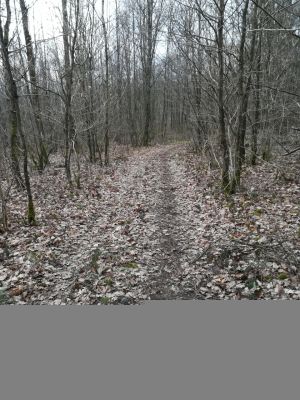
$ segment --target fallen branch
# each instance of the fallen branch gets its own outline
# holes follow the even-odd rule
[[[300,150],[300,147],[297,148],[287,153],[282,155],[283,156],[288,156],[297,152]]]

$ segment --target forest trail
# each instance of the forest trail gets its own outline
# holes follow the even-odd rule
[[[190,280],[183,281],[183,276],[186,272],[187,259],[198,252],[196,243],[192,243],[188,234],[195,231],[194,185],[187,177],[184,156],[185,145],[166,145],[134,150],[126,161],[122,161],[104,170],[97,166],[87,166],[82,171],[82,189],[70,192],[60,182],[64,179],[63,172],[53,165],[46,176],[37,176],[33,181],[33,188],[36,201],[39,224],[35,227],[23,227],[18,239],[11,237],[7,244],[10,249],[10,258],[6,260],[2,280],[4,286],[11,279],[15,288],[13,299],[19,303],[43,304],[98,303],[133,303],[154,299],[170,299],[195,298],[194,289],[190,287]],[[20,198],[20,204],[16,204],[16,210],[23,204]],[[46,190],[50,186],[52,191]]]
[[[10,211],[10,233],[0,238],[0,251],[5,244],[5,251],[0,252],[0,303],[36,304],[139,304],[147,300],[212,299],[300,298],[298,272],[299,258],[299,240],[297,236],[299,209],[299,184],[274,182],[273,171],[260,166],[249,174],[249,191],[238,194],[230,202],[221,194],[216,185],[218,171],[199,171],[199,160],[189,153],[185,144],[172,144],[132,150],[128,154],[121,149],[115,151],[115,160],[109,168],[87,164],[82,165],[82,189],[70,189],[65,182],[64,172],[59,166],[61,160],[53,160],[45,175],[34,174],[32,185],[36,206],[38,225],[31,227],[20,223],[25,199],[17,191],[13,193],[14,207]]]
[[[154,164],[156,164],[159,181],[158,187],[153,187],[153,191],[157,194],[157,203],[154,211],[159,229],[158,233],[159,237],[159,243],[157,255],[155,261],[159,269],[151,278],[148,290],[150,299],[156,299],[158,300],[176,298],[176,293],[174,293],[174,282],[180,271],[180,242],[178,239],[178,234],[180,230],[180,226],[178,218],[177,203],[177,199],[175,193],[176,189],[173,175],[170,164],[172,157],[169,149],[164,149],[157,154]]]
[[[111,253],[117,252],[114,248],[118,248],[118,257],[124,255],[125,259],[132,257],[126,264],[132,263],[133,293],[132,302],[143,300],[165,300],[203,298],[199,293],[196,297],[193,282],[182,281],[189,259],[197,254],[198,249],[193,239],[197,211],[193,203],[195,194],[190,190],[195,184],[187,174],[184,155],[185,145],[173,145],[155,146],[149,149],[137,150],[133,156],[128,160],[125,171],[120,171],[121,175],[116,174],[116,193],[122,193],[122,196],[118,196],[117,217],[115,221],[121,218],[122,229],[116,226],[110,238],[106,243],[106,249],[110,248]],[[123,291],[117,300],[128,301],[128,297],[122,298]]]
[[[111,269],[107,274],[112,285],[105,295],[113,302],[126,304],[149,300],[200,299],[202,294],[195,293],[195,281],[189,274],[187,268],[199,251],[195,226],[199,223],[199,213],[195,206],[195,183],[186,170],[185,145],[173,144],[135,150],[125,164],[120,164],[111,175],[104,177],[103,182],[107,189],[102,192],[100,204],[109,212],[101,213],[95,221],[92,231],[101,233],[88,239],[87,243],[93,243],[100,255],[98,264],[111,264]]]
[[[103,15],[95,15],[91,1],[62,1],[60,12],[50,2],[34,1],[28,8],[26,0],[15,2],[6,0],[0,18],[4,31],[0,38],[3,74],[0,105],[0,304],[137,304],[153,299],[300,299],[300,150],[299,103],[300,82],[297,68],[285,68],[300,62],[300,52],[295,55],[300,37],[294,29],[300,10],[300,1],[278,9],[278,2],[241,1],[237,8],[232,1],[197,1],[191,8],[188,1],[119,0],[106,17],[107,0],[103,0]],[[60,25],[64,35],[58,40],[35,38],[35,25],[51,29],[49,15],[53,16],[53,32]],[[229,177],[227,188],[234,193],[229,196],[222,183],[222,176]],[[12,11],[20,17],[16,27],[10,17]],[[43,17],[39,22],[30,16],[30,12]],[[290,34],[277,32],[281,24]],[[208,51],[207,43],[219,51]],[[15,112],[6,112],[9,103]],[[272,31],[265,38],[264,28]],[[263,29],[260,15],[264,15]]]
[[[149,266],[148,275],[148,284],[146,288],[146,293],[149,293],[149,299],[156,300],[186,299],[191,297],[188,293],[184,293],[179,284],[183,270],[181,264],[182,255],[184,254],[186,242],[184,236],[184,228],[181,222],[186,219],[184,214],[177,205],[181,203],[180,193],[177,189],[182,188],[186,185],[186,181],[182,179],[183,175],[177,174],[178,170],[178,161],[176,151],[179,148],[175,146],[170,146],[159,149],[150,156],[147,162],[157,179],[151,181],[152,185],[149,189],[155,194],[156,198],[155,205],[149,207],[150,212],[154,215],[152,222],[157,226],[156,233],[149,241],[152,252],[154,256],[151,262],[153,269]]]

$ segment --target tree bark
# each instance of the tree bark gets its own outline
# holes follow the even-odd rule
[[[102,23],[104,39],[105,53],[105,111],[104,134],[104,162],[106,166],[109,165],[109,55],[108,40],[107,31],[104,13],[104,0],[102,0]]]
[[[64,92],[64,103],[65,111],[64,120],[65,142],[65,169],[67,180],[72,187],[71,159],[76,135],[75,127],[75,123],[72,111],[72,100],[73,80],[75,56],[75,48],[77,41],[79,14],[79,0],[76,0],[75,9],[75,18],[74,35],[70,39],[69,20],[67,6],[68,0],[62,0],[63,31],[64,61],[64,79],[65,83]]]
[[[230,179],[231,192],[235,192],[236,188],[240,183],[240,177],[243,160],[244,148],[245,137],[246,129],[246,116],[248,104],[248,94],[245,88],[245,48],[247,28],[247,18],[249,6],[249,0],[246,0],[243,10],[242,16],[241,35],[239,53],[239,70],[238,91],[239,105],[238,124],[236,134],[236,141],[235,146],[234,153],[232,157],[232,171]]]
[[[22,16],[22,21],[23,29],[25,40],[28,69],[30,80],[30,89],[31,95],[30,99],[33,110],[34,118],[38,135],[38,165],[39,171],[42,171],[48,163],[49,159],[47,150],[44,141],[44,129],[43,122],[41,116],[41,111],[38,88],[37,88],[36,65],[32,41],[29,29],[28,16],[28,8],[26,5],[25,0],[19,0]]]
[[[23,167],[24,181],[27,194],[28,205],[27,214],[28,224],[35,224],[35,212],[28,168],[28,153],[26,140],[22,125],[18,93],[16,83],[13,76],[9,55],[9,32],[11,20],[11,14],[10,1],[6,0],[6,4],[7,18],[5,26],[3,31],[1,16],[0,19],[0,38],[3,62],[6,75],[6,79],[7,93],[10,100],[11,111],[10,112],[10,120],[12,136],[17,137],[17,134],[19,134],[22,146],[23,158]]]
[[[258,50],[255,78],[255,97],[254,102],[255,106],[254,117],[254,121],[252,131],[251,154],[251,164],[255,166],[257,161],[258,145],[258,138],[260,126],[260,116],[261,114],[260,109],[261,103],[260,99],[261,83],[261,68],[262,46],[262,31],[259,35]]]
[[[218,8],[218,29],[217,33],[218,55],[218,67],[219,71],[218,84],[218,95],[219,117],[220,141],[223,162],[222,165],[222,187],[225,192],[229,192],[231,189],[229,186],[229,152],[228,143],[226,135],[225,107],[224,100],[224,34],[224,24],[225,4],[225,0],[220,0]]]

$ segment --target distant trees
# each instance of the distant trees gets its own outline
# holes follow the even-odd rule
[[[296,16],[299,11],[299,4],[291,2],[284,6],[261,0],[245,0],[239,3],[229,0],[195,1],[188,0],[177,2],[174,13],[173,32],[174,44],[184,63],[185,69],[181,76],[182,102],[186,93],[192,107],[186,109],[188,116],[187,120],[193,122],[193,136],[198,147],[206,149],[206,154],[222,168],[222,186],[227,193],[233,193],[239,188],[243,164],[249,160],[254,166],[258,159],[270,160],[272,147],[285,140],[292,142],[296,139],[292,132],[292,126],[297,124],[295,118],[299,111],[295,108],[299,87],[298,83],[287,92],[284,87],[291,87],[287,78],[294,82],[295,73],[294,66],[299,64],[297,30],[300,26]]]
[[[107,0],[60,0],[60,30],[55,37],[34,36],[35,25],[26,0],[14,2],[2,0],[0,34],[2,79],[0,83],[1,143],[6,143],[2,152],[9,155],[15,183],[26,190],[28,201],[28,221],[33,222],[35,218],[30,182],[31,171],[36,169],[41,173],[47,168],[51,151],[63,156],[67,183],[80,187],[80,166],[84,157],[92,163],[109,164],[111,152],[110,145],[115,142],[125,144],[148,146],[157,141],[191,139],[201,154],[207,158],[212,166],[220,170],[223,191],[234,193],[241,184],[244,163],[255,164],[262,160],[269,161],[276,145],[286,154],[299,147],[300,45],[300,3],[291,1],[282,4],[265,0],[174,0],[116,0],[108,6]],[[13,13],[23,24],[16,25],[11,23]]]
[[[142,142],[144,146],[148,146],[150,142],[150,130],[152,122],[152,92],[154,77],[154,61],[156,52],[158,36],[161,25],[161,20],[163,9],[163,4],[162,0],[158,1],[150,0],[143,0],[138,2],[138,16],[137,14],[140,40],[140,54],[143,80],[144,114],[144,125]]]

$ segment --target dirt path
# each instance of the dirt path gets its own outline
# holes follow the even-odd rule
[[[150,299],[171,299],[192,297],[181,286],[184,246],[187,242],[187,209],[180,209],[179,204],[184,201],[181,190],[186,191],[185,174],[180,172],[183,166],[176,157],[182,150],[182,146],[159,146],[135,151],[128,160],[105,170],[97,166],[83,168],[82,185],[81,190],[71,192],[59,182],[64,182],[63,171],[57,169],[53,163],[47,175],[37,176],[33,179],[33,187],[39,224],[33,228],[15,225],[15,237],[12,233],[7,240],[10,255],[0,272],[1,285],[12,294],[13,301],[22,304],[68,304],[72,303],[91,304],[102,302],[117,303],[135,303]],[[16,209],[19,214],[25,200],[20,198],[16,203]],[[16,222],[20,219],[16,213]]]
[[[106,253],[102,260],[113,264],[112,273],[113,279],[119,280],[118,290],[113,293],[112,301],[126,303],[147,300],[188,299],[203,298],[200,294],[195,293],[195,284],[193,279],[184,279],[190,261],[199,251],[193,237],[189,236],[197,222],[194,206],[191,202],[191,182],[187,178],[184,159],[179,157],[182,153],[184,147],[179,145],[159,146],[143,150],[138,150],[125,165],[117,169],[114,175],[113,202],[111,198],[111,191],[106,193],[109,199],[102,198],[103,205],[111,208],[113,203],[112,211],[108,216],[102,214],[93,230],[98,231],[105,221],[105,236],[99,237],[97,248],[101,254]],[[120,283],[119,266],[131,264],[132,268],[122,271],[124,279]],[[95,239],[91,239],[96,247]]]
[[[226,299],[267,297],[272,298],[300,298],[299,283],[294,274],[298,261],[296,252],[290,256],[289,246],[296,241],[293,234],[296,230],[298,207],[293,199],[297,199],[298,186],[294,185],[289,188],[290,197],[286,197],[286,190],[282,188],[282,202],[286,211],[278,215],[277,202],[268,214],[257,213],[257,199],[241,197],[241,203],[232,209],[209,188],[205,174],[198,183],[193,167],[187,168],[185,145],[169,145],[134,150],[128,158],[106,169],[96,165],[82,164],[82,189],[70,191],[65,182],[64,172],[57,167],[59,160],[53,162],[45,175],[34,175],[32,180],[38,223],[34,228],[21,224],[25,201],[18,192],[13,194],[14,206],[10,213],[11,228],[9,234],[0,238],[0,302],[23,304],[137,304],[146,300],[177,299]],[[278,225],[285,229],[286,237],[279,255],[277,243],[283,240],[271,228]],[[270,226],[270,232],[262,234],[260,222],[264,218],[264,227]],[[261,209],[269,209],[271,203],[267,197],[267,206],[262,205]],[[1,250],[4,242],[5,252]]]
[[[179,288],[174,285],[182,271],[180,262],[182,247],[178,237],[181,228],[178,216],[178,212],[175,181],[170,167],[171,155],[170,149],[163,149],[157,153],[154,161],[158,176],[158,187],[153,187],[153,191],[155,191],[157,196],[157,202],[153,211],[155,215],[155,221],[158,226],[158,239],[155,243],[158,241],[158,247],[153,249],[155,255],[154,260],[159,269],[149,273],[149,286],[146,288],[149,293],[149,298],[153,300],[175,299],[180,297]]]

